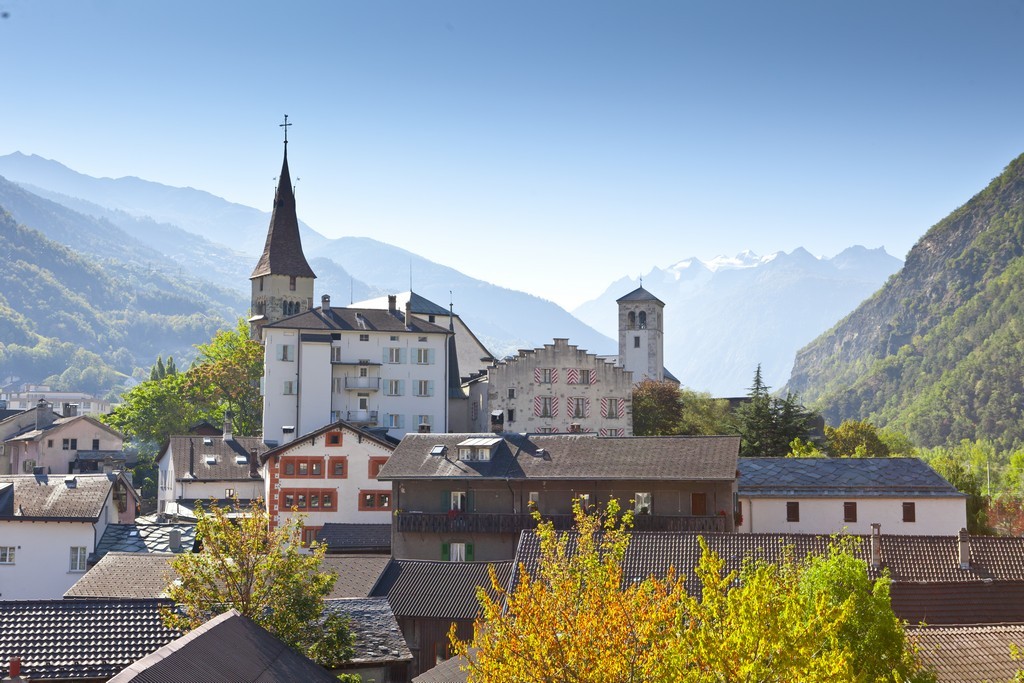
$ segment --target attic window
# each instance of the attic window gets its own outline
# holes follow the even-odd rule
[[[213,445],[212,444],[212,439],[209,437],[204,437],[203,440],[203,444],[207,446]]]
[[[236,455],[235,460],[236,464],[239,465],[244,465],[248,463],[248,458],[245,456],[240,455]]]
[[[212,455],[209,455],[205,456],[205,463],[208,465],[212,465],[216,464],[216,456]]]
[[[447,456],[447,446],[443,445],[434,445],[430,451],[430,456]]]

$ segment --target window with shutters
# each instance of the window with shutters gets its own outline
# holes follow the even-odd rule
[[[400,414],[385,414],[385,425],[390,429],[404,429],[404,416]]]
[[[553,371],[551,368],[541,368],[541,383],[552,383]]]
[[[587,369],[581,369],[579,372],[579,384],[583,385],[587,385],[591,384],[591,370]]]
[[[399,396],[403,395],[403,390],[404,380],[391,379],[386,381],[385,390],[385,394],[389,396]]]
[[[402,364],[402,348],[389,347],[385,349],[386,355],[386,362],[390,364]]]
[[[843,506],[844,522],[849,523],[853,523],[857,522],[857,502],[844,502]]]
[[[415,384],[414,395],[418,397],[428,397],[433,396],[433,380],[416,380]]]
[[[447,561],[460,562],[464,561],[469,562],[474,561],[474,548],[472,543],[455,542],[453,543],[443,543],[441,547],[441,557],[442,561]]]
[[[553,404],[552,397],[544,396],[540,398],[540,408],[539,417],[553,417],[553,412],[552,408]]]
[[[294,345],[286,344],[280,344],[276,347],[278,351],[277,355],[277,359],[281,361],[286,361],[290,362],[295,360],[295,350]]]
[[[416,364],[425,365],[434,363],[434,350],[427,348],[417,348],[415,351],[415,360]]]

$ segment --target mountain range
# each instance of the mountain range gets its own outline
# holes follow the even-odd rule
[[[762,257],[748,251],[733,257],[720,257],[707,261],[691,257],[663,269],[655,268],[642,278],[643,286],[664,302],[665,365],[684,385],[720,396],[744,396],[760,363],[764,382],[778,388],[788,379],[795,354],[804,342],[832,325],[881,286],[902,264],[882,248],[870,249],[855,245],[830,258],[818,258],[801,248],[788,253],[778,252]],[[623,278],[611,284],[600,296],[575,308],[572,314],[606,334],[616,334],[616,321],[606,314],[617,298],[640,284],[638,279]]]
[[[799,351],[788,386],[821,409],[831,424],[851,417],[901,429],[921,445],[951,444],[964,439],[991,439],[1004,448],[1024,444],[1024,204],[1024,154],[1010,163],[988,186],[933,227],[912,248],[902,269],[880,289],[832,328]]]

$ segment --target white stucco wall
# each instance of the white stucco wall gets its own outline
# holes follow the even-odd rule
[[[831,534],[835,533],[870,534],[872,523],[880,523],[883,534],[924,535],[956,535],[960,529],[966,527],[966,501],[965,497],[934,498],[752,498],[741,496],[743,522],[739,530],[748,533],[798,533]],[[857,502],[857,522],[844,522],[844,502]],[[903,502],[915,502],[916,522],[903,522]],[[799,522],[787,522],[787,502],[799,501]]]
[[[93,552],[98,535],[90,522],[54,522],[6,521],[0,521],[0,546],[15,547],[15,564],[0,564],[0,600],[39,599],[59,599],[85,572],[70,572],[70,548],[75,547],[85,547],[87,555]]]

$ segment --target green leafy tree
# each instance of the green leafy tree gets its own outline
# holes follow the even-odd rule
[[[928,464],[960,492],[967,494],[966,506],[968,531],[973,534],[985,534],[990,533],[987,516],[988,506],[988,499],[982,495],[982,486],[981,481],[976,474],[967,467],[964,462],[947,453],[941,453],[925,459]]]
[[[646,379],[634,386],[632,398],[633,433],[637,436],[653,436],[677,434],[681,426],[683,410],[683,400],[678,387],[671,382]]]
[[[794,439],[808,440],[810,436],[810,425],[814,414],[801,405],[796,394],[788,393],[785,398],[774,397],[763,380],[760,366],[758,364],[747,399],[735,412],[735,430],[741,437],[740,455],[747,457],[784,456],[790,452],[790,445]]]
[[[889,457],[891,451],[881,437],[876,427],[866,420],[844,420],[837,429],[827,425],[824,429],[826,440],[826,448],[829,454],[834,457]]]
[[[145,442],[151,445],[161,443],[173,434],[184,433],[190,425],[200,420],[203,414],[200,407],[189,399],[185,374],[176,374],[163,379],[146,381],[122,394],[121,403],[109,414],[101,418],[108,424],[138,442]]]
[[[826,454],[812,441],[805,441],[799,438],[795,438],[790,444],[790,451],[786,457],[799,458],[805,458],[822,457]]]
[[[296,518],[271,530],[269,516],[262,501],[254,501],[248,508],[222,508],[211,502],[207,509],[197,508],[196,536],[202,547],[202,552],[179,554],[171,564],[178,578],[168,589],[168,595],[178,608],[164,611],[164,623],[173,628],[190,631],[217,614],[233,608],[254,621],[291,647],[327,667],[337,666],[351,658],[353,641],[346,618],[324,609],[323,602],[331,590],[338,576],[320,569],[326,546],[314,543],[306,553],[301,546],[302,520]]]
[[[682,405],[678,434],[711,436],[732,433],[732,417],[728,401],[724,399],[715,399],[708,393],[682,388],[680,392]]]

